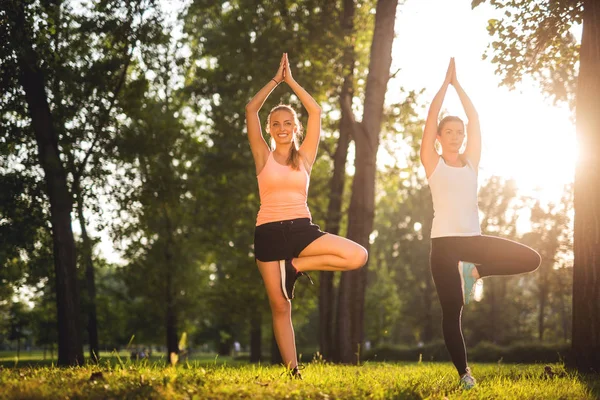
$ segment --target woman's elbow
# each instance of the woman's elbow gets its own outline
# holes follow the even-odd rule
[[[245,110],[246,114],[258,112],[257,107],[256,109],[255,103],[254,105],[252,101],[248,103],[247,103],[245,107]]]

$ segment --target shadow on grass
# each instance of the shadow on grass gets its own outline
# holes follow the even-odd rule
[[[588,373],[590,374],[583,374],[579,373],[578,376],[578,380],[587,386],[590,391],[592,398],[600,399],[600,374],[596,373],[597,374]]]

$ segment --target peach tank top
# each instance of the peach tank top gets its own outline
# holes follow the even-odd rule
[[[312,218],[307,205],[307,197],[309,185],[309,176],[303,162],[301,161],[299,170],[295,170],[290,166],[279,164],[274,158],[272,152],[268,156],[267,162],[257,177],[261,204],[257,217],[256,226],[271,222],[301,218]]]

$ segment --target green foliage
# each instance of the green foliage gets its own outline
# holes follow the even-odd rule
[[[66,170],[70,194],[82,203],[82,209],[102,214],[97,197],[106,184],[112,166],[107,162],[114,149],[115,119],[121,111],[116,99],[124,84],[129,65],[138,57],[142,58],[155,44],[166,40],[167,36],[162,34],[160,16],[153,0],[130,1],[109,0],[98,2],[27,2],[5,1],[0,8],[0,19],[13,23],[19,6],[24,8],[25,25],[11,28],[26,32],[31,39],[39,64],[32,66],[43,79],[51,114],[52,131],[57,135],[46,145],[52,145]],[[0,107],[3,111],[0,116],[2,152],[1,172],[3,181],[15,173],[23,187],[16,192],[22,202],[36,203],[35,193],[41,190],[42,173],[39,164],[36,140],[32,132],[31,110],[27,110],[24,94],[18,79],[22,71],[16,57],[24,51],[21,41],[5,40],[0,53],[0,80],[3,85]],[[21,277],[31,286],[53,281],[52,269],[46,261],[53,248],[40,227],[48,226],[49,215],[47,199],[40,197],[38,208],[30,206],[30,218],[37,218],[43,209],[42,222],[36,224],[31,221],[8,221],[25,223],[19,229],[30,236],[28,253],[12,242],[12,249],[19,251],[20,258],[11,258],[12,263],[19,261],[30,269],[20,268]],[[0,34],[7,35],[7,24],[2,24]],[[32,239],[30,232],[37,230],[42,232]],[[40,316],[40,325],[50,322]],[[49,339],[40,338],[40,342],[45,344]],[[98,217],[100,229],[103,221]]]
[[[43,288],[38,292],[38,296],[34,303],[34,307],[31,313],[33,337],[33,343],[37,346],[41,347],[45,349],[54,346],[58,341],[58,335],[56,330],[57,320],[57,312],[55,304],[56,302],[54,292],[51,288]]]
[[[389,342],[394,325],[401,315],[401,302],[396,285],[394,281],[394,273],[390,271],[383,265],[373,272],[376,277],[370,284],[367,289],[365,307],[368,311],[365,316],[365,324],[366,336],[371,342],[373,346],[379,346],[380,344]]]
[[[582,24],[583,0],[542,1],[532,0],[473,0],[472,5],[473,9],[483,3],[488,3],[503,13],[501,17],[489,20],[487,30],[493,40],[483,59],[491,57],[492,63],[496,64],[496,73],[502,77],[502,83],[510,88],[514,88],[517,83],[529,76],[540,83],[543,91],[560,101],[567,101],[574,108],[577,77],[576,65],[579,59],[579,40],[574,36],[572,28]]]
[[[114,236],[131,240],[124,252],[128,264],[117,276],[125,284],[113,287],[112,291],[123,290],[122,296],[131,302],[118,311],[126,320],[120,337],[113,337],[116,341],[133,334],[143,343],[162,343],[168,328],[165,323],[167,313],[174,312],[173,328],[177,330],[193,331],[192,323],[198,316],[193,310],[200,308],[200,288],[206,285],[207,273],[199,267],[202,252],[208,250],[208,246],[201,246],[205,236],[202,215],[199,208],[206,200],[202,193],[204,181],[195,164],[204,146],[194,139],[190,130],[184,126],[179,116],[181,105],[171,87],[173,81],[170,74],[178,69],[167,45],[157,50],[165,57],[163,63],[155,65],[141,65],[133,69],[132,75],[142,77],[154,74],[157,78],[152,86],[144,77],[133,81],[124,93],[122,105],[128,119],[123,123],[117,144],[119,151],[117,162],[119,186],[127,186],[129,190],[116,193],[121,213],[127,215],[113,228]],[[186,317],[189,312],[194,318]]]
[[[9,330],[8,336],[8,340],[15,341],[19,341],[26,337],[26,332],[28,329],[31,322],[30,313],[30,309],[24,304],[20,302],[13,302],[9,310],[8,316]]]
[[[571,345],[567,343],[549,344],[530,342],[522,342],[507,346],[500,346],[487,341],[483,341],[467,350],[470,363],[503,363],[557,363],[565,361],[568,357]],[[451,360],[443,341],[437,341],[423,346],[395,346],[387,345],[372,349],[365,354],[365,360],[378,361],[410,361],[414,362],[420,360],[438,362]]]
[[[26,262],[32,259],[40,239],[43,234],[46,225],[41,190],[33,178],[23,177],[16,173],[0,174],[0,226],[0,235],[2,239],[0,246],[0,301],[12,296],[12,288],[24,277],[32,263]]]

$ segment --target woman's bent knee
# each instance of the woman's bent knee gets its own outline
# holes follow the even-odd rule
[[[368,257],[368,252],[363,246],[356,244],[355,248],[353,249],[352,253],[349,258],[349,269],[358,269],[362,267],[367,263]]]
[[[532,253],[529,260],[528,259],[527,268],[527,272],[532,272],[538,269],[538,268],[541,264],[542,259],[540,254],[536,251],[532,249]]]

